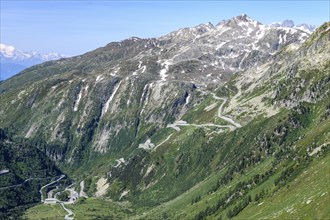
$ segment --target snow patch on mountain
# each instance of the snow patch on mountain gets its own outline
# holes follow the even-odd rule
[[[74,111],[77,111],[78,110],[78,106],[80,102],[82,95],[82,91],[81,89],[78,95],[77,99],[74,106]]]
[[[87,86],[82,89],[81,89],[79,93],[76,101],[74,107],[74,111],[77,111],[79,106],[79,104],[83,95],[83,93],[86,93],[87,94],[89,86],[87,84]]]
[[[168,71],[169,64],[170,65],[172,64],[167,60],[166,60],[160,65],[163,67],[160,71],[161,82],[162,81],[166,81],[166,77],[169,75],[166,74]]]
[[[120,81],[116,86],[113,91],[111,95],[107,101],[103,110],[103,114],[102,115],[106,113],[108,110],[110,103],[114,97],[117,91],[120,86],[122,81]]]
[[[103,76],[102,75],[98,75],[96,78],[96,82],[98,82],[102,80],[103,80]]]
[[[187,105],[189,103],[191,95],[189,93],[187,97],[186,96],[185,104]]]

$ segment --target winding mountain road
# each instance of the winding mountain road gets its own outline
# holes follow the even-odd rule
[[[59,202],[62,207],[62,208],[69,214],[65,215],[64,219],[67,220],[74,220],[74,215],[75,215],[72,210],[69,209],[64,206],[64,202],[59,201]]]
[[[166,139],[153,148],[154,149],[158,148],[160,146],[169,140],[173,134],[170,134]]]
[[[49,183],[45,185],[40,188],[39,192],[41,196],[41,202],[44,202],[42,190],[46,187],[51,185],[59,181],[65,177],[65,175],[61,175],[58,179]]]
[[[42,190],[47,187],[56,183],[65,177],[65,175],[61,175],[58,179],[51,182],[45,185],[40,188],[39,192],[41,195],[41,202],[48,204],[53,203],[51,202],[59,203],[62,207],[68,214],[63,218],[66,220],[73,220],[75,215],[73,211],[65,206],[64,204],[71,204],[75,201],[71,200],[68,202],[61,201],[56,198],[56,196],[57,192],[54,196],[54,198],[52,198],[52,193],[47,196],[48,197],[45,201],[43,198],[43,195]],[[66,190],[70,191],[71,195],[76,194],[77,194],[73,189],[69,189],[76,183],[74,183],[64,189],[65,192]]]
[[[21,183],[17,184],[4,187],[0,187],[0,190],[8,189],[16,187],[21,186],[26,182],[33,180],[37,180],[46,179],[53,178],[51,177],[46,177],[44,178],[29,178],[25,180]]]
[[[202,93],[207,94],[211,94],[215,100],[221,100],[223,101],[219,107],[217,112],[217,116],[222,119],[229,123],[231,125],[220,125],[212,123],[198,124],[191,124],[184,121],[178,121],[172,124],[168,124],[167,127],[170,127],[176,130],[176,131],[180,131],[179,125],[180,126],[186,126],[205,127],[210,127],[225,128],[229,128],[230,130],[234,130],[237,128],[243,127],[238,123],[236,122],[232,119],[227,116],[224,116],[223,113],[223,108],[227,101],[227,99],[226,98],[218,97],[215,93],[203,91],[201,91]]]
[[[213,93],[211,93],[215,99],[220,100],[218,99],[223,100],[223,101],[219,108],[218,109],[218,117],[226,121],[231,124],[237,128],[243,127],[238,123],[236,122],[232,119],[226,116],[222,115],[223,111],[223,106],[226,104],[227,100],[226,98],[222,98],[217,96]]]
[[[50,201],[52,201],[60,204],[64,210],[68,213],[64,218],[66,220],[73,220],[75,215],[72,210],[69,209],[64,206],[64,204],[72,204],[73,202],[74,201],[64,202],[59,200],[55,198],[50,198],[52,197],[52,193],[49,193],[47,196],[50,200],[46,202],[43,198],[43,192],[42,194],[43,189],[47,187],[56,183],[65,177],[67,175],[62,174],[59,178],[41,187],[39,191],[40,195],[41,202],[50,204]],[[26,182],[33,180],[47,179],[51,177],[47,177],[45,178],[31,178],[27,179],[23,182],[22,183],[9,186],[5,187],[1,187],[0,190],[8,189],[20,186],[24,184]],[[65,188],[65,190],[69,190],[71,194],[79,194],[73,190],[68,188],[72,186],[76,183],[74,183],[69,186]]]
[[[219,97],[214,93],[202,90],[200,91],[204,94],[210,94],[216,100],[221,100],[223,101],[219,107],[217,112],[217,116],[230,124],[231,125],[220,125],[212,123],[198,124],[191,124],[181,120],[177,121],[172,124],[168,124],[167,127],[175,129],[176,131],[180,131],[180,126],[186,126],[205,127],[209,127],[224,128],[228,128],[232,131],[243,126],[240,124],[236,122],[232,119],[227,116],[224,116],[223,113],[223,108],[227,101],[227,99],[225,98]],[[170,134],[168,137],[154,148],[152,149],[155,149],[170,139],[173,134]]]

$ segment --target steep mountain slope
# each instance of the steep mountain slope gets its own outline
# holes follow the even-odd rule
[[[82,151],[87,156],[96,152],[120,151],[122,147],[136,145],[135,141],[139,141],[137,135],[146,136],[156,128],[161,128],[179,118],[192,106],[203,98],[196,89],[200,85],[223,84],[230,79],[235,72],[264,64],[277,51],[284,46],[294,42],[298,44],[307,38],[307,34],[294,29],[273,28],[262,25],[243,15],[220,23],[215,27],[206,28],[202,25],[189,29],[180,30],[158,39],[142,39],[134,38],[117,43],[113,43],[89,53],[73,58],[45,63],[41,65],[30,68],[1,85],[3,105],[2,112],[6,117],[1,119],[4,127],[9,127],[27,138],[40,137],[48,142],[63,145],[67,152],[62,152],[58,155],[51,155],[69,163],[81,157]],[[92,152],[86,153],[85,148]]]
[[[11,46],[6,45],[4,44],[0,44],[0,80],[5,80],[21,71],[26,68],[46,61],[54,60],[67,57],[67,56],[56,53],[43,54],[39,54],[35,52],[24,52]]]
[[[34,147],[30,146],[22,141],[14,141],[0,128],[0,170],[6,172],[1,172],[0,177],[0,219],[8,219],[13,218],[17,219],[23,213],[25,209],[40,202],[40,197],[39,190],[41,186],[48,182],[53,178],[62,174],[60,170],[56,166],[53,161],[47,158],[44,153]]]
[[[174,212],[173,218],[202,219],[208,216],[213,218],[222,216],[222,219],[231,218],[237,215],[237,219],[249,219],[264,218],[287,219],[298,218],[307,219],[316,217],[321,219],[330,217],[325,205],[330,201],[328,185],[329,169],[328,161],[330,123],[329,118],[329,59],[325,54],[329,53],[329,24],[325,24],[302,46],[293,50],[283,49],[278,55],[283,63],[279,69],[269,69],[263,68],[264,73],[253,79],[246,73],[233,79],[229,84],[234,84],[238,89],[238,95],[230,101],[229,108],[233,105],[232,109],[243,115],[254,114],[259,111],[272,115],[269,119],[257,117],[241,129],[237,130],[233,143],[227,144],[222,140],[217,140],[219,155],[224,154],[223,149],[226,145],[234,152],[240,156],[237,162],[233,162],[234,155],[225,155],[233,161],[228,163],[229,168],[224,171],[220,169],[213,180],[212,176],[199,184],[187,193],[149,212],[149,217],[165,211],[168,215]],[[282,108],[274,112],[269,110],[276,101],[281,106],[285,106],[288,110]],[[281,84],[286,84],[278,89],[279,84],[274,83],[277,78],[282,79]],[[245,110],[241,111],[242,107],[248,103],[252,105]],[[207,149],[212,152],[212,145],[208,144]],[[244,89],[245,93],[241,91],[241,85]],[[292,58],[288,59],[289,54]],[[271,92],[267,92],[268,88]]]
[[[294,204],[292,216],[302,217],[306,210],[315,205],[300,207],[301,203],[312,195],[302,193],[307,186],[298,179],[318,168],[326,170],[324,163],[329,157],[329,57],[329,23],[325,24],[310,36],[306,33],[295,29],[265,26],[244,15],[217,24],[206,24],[179,30],[157,39],[143,39],[135,38],[113,43],[81,56],[45,63],[28,69],[0,85],[1,99],[0,120],[2,126],[41,149],[78,181],[84,181],[88,195],[129,203],[120,203],[123,218],[160,219],[247,218],[259,204],[265,211],[255,215],[259,218],[270,216],[281,219],[288,206],[282,207],[279,202],[284,197],[290,201],[295,195],[305,195]],[[314,199],[321,209],[316,212],[305,213],[321,218],[329,215],[325,207],[329,199],[329,190],[325,187],[329,173],[323,176],[311,175],[309,182],[314,184],[317,195]],[[100,203],[93,199],[89,199],[72,208],[76,214],[95,218],[108,217],[111,213],[101,211],[97,214],[78,208]],[[296,194],[284,195],[290,184],[297,186]],[[273,198],[278,206],[270,207],[267,202]]]

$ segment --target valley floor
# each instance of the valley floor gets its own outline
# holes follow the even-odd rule
[[[330,215],[330,211],[329,207],[330,201],[329,187],[330,183],[330,155],[328,154],[320,158],[316,158],[297,178],[279,189],[274,186],[273,182],[280,172],[275,172],[273,176],[250,192],[253,199],[258,192],[267,191],[267,195],[256,202],[255,199],[244,209],[232,218],[235,219],[327,219]],[[119,203],[95,198],[81,199],[74,205],[67,206],[75,212],[75,219],[106,219],[110,217],[116,219],[194,219],[197,213],[216,201],[219,196],[228,192],[231,186],[239,182],[247,179],[258,173],[261,173],[269,168],[271,161],[260,164],[247,172],[245,175],[238,176],[228,185],[211,194],[207,193],[211,185],[218,179],[219,175],[214,175],[201,182],[191,189],[174,199],[159,206],[151,208],[137,208],[128,202]],[[26,210],[25,217],[29,219],[63,219],[66,213],[59,204],[49,205],[41,204]],[[206,219],[227,219],[227,214],[228,208],[211,216]],[[198,195],[202,195],[198,202],[191,204],[192,199]]]

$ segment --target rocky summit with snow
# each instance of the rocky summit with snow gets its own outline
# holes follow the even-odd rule
[[[227,219],[324,219],[328,217],[329,189],[327,185],[329,177],[330,117],[330,58],[330,22],[325,23],[312,32],[299,29],[291,21],[278,25],[265,25],[244,14],[215,24],[208,23],[177,30],[158,38],[145,39],[134,37],[118,42],[114,42],[92,51],[75,57],[49,61],[29,68],[17,75],[0,83],[0,127],[16,146],[23,143],[36,148],[48,158],[76,183],[71,190],[83,195],[74,206],[69,206],[68,216],[80,219]],[[45,205],[41,204],[30,209],[23,215],[31,219],[44,217],[39,210],[48,209],[47,218],[56,218],[59,213]],[[45,192],[69,188],[62,179],[54,186],[40,185]],[[14,172],[9,163],[0,168]],[[49,192],[49,201],[56,201]]]

